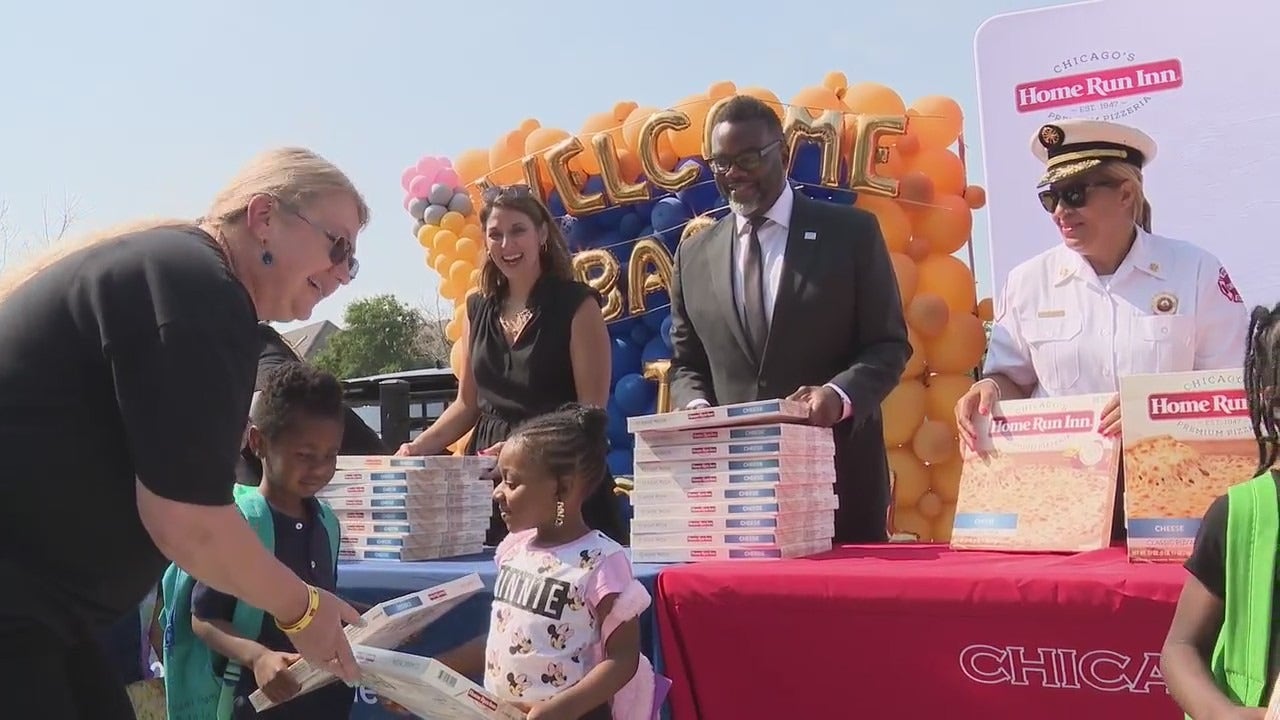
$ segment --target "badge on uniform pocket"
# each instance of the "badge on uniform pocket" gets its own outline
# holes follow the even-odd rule
[[[1152,310],[1155,314],[1162,315],[1170,315],[1176,313],[1178,305],[1177,297],[1173,294],[1168,292],[1163,292],[1154,296],[1152,303]]]

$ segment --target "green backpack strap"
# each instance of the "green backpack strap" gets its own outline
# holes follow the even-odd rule
[[[340,546],[340,527],[336,515],[328,504],[323,500],[316,498],[319,509],[320,519],[326,531],[330,547],[330,552],[334,567],[334,574],[336,580],[338,554]]]
[[[162,579],[163,605],[161,621],[164,632],[163,664],[165,669],[166,705],[169,720],[230,720],[233,707],[234,691],[243,669],[230,660],[221,678],[213,673],[213,652],[196,637],[191,627],[191,598],[196,580],[175,564],[167,569]],[[274,553],[274,530],[269,506],[255,487],[237,486],[235,490],[235,503],[266,548]],[[237,602],[231,623],[238,633],[247,637],[257,637],[260,633],[264,612],[245,603]]]
[[[1222,627],[1211,659],[1210,668],[1219,686],[1229,698],[1245,707],[1261,707],[1267,676],[1277,539],[1280,534],[1280,503],[1277,499],[1277,485],[1269,471],[1252,480],[1232,487],[1228,491],[1228,511],[1225,574],[1226,599]]]

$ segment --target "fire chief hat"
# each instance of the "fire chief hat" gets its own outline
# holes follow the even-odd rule
[[[1155,141],[1145,133],[1135,128],[1111,122],[1081,119],[1067,119],[1055,123],[1043,125],[1030,140],[1031,151],[1047,168],[1037,187],[1043,187],[1069,179],[1089,171],[1108,161],[1119,161],[1128,163],[1142,169],[1154,159],[1157,149]]]

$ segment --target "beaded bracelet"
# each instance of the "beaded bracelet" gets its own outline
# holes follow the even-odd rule
[[[308,584],[308,603],[307,608],[300,619],[293,623],[288,625],[283,625],[277,618],[275,621],[278,628],[286,634],[295,634],[307,628],[318,613],[320,601],[320,591],[315,587]]]

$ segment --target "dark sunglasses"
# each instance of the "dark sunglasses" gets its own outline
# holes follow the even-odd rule
[[[282,208],[323,234],[330,242],[329,259],[334,266],[346,262],[348,269],[348,275],[350,279],[355,279],[359,272],[360,265],[353,253],[353,248],[349,238],[331,232],[320,226],[291,205],[282,201],[278,201]]]
[[[1060,203],[1068,209],[1079,209],[1085,207],[1088,201],[1088,189],[1095,187],[1114,187],[1116,183],[1111,181],[1097,181],[1072,184],[1055,189],[1045,189],[1039,193],[1039,199],[1046,212],[1053,213]]]
[[[709,159],[708,164],[713,172],[721,174],[727,173],[735,166],[744,171],[750,172],[760,167],[767,155],[780,146],[782,141],[778,139],[758,149],[745,151],[734,157],[715,156]]]
[[[531,187],[525,184],[514,184],[505,186],[491,186],[486,188],[482,194],[482,202],[486,205],[491,205],[503,199],[519,199],[533,197],[534,193]]]

